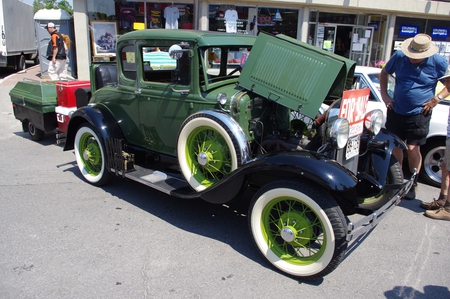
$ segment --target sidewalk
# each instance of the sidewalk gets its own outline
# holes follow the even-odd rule
[[[0,85],[4,87],[9,86],[13,87],[17,82],[22,81],[25,79],[30,80],[36,80],[38,81],[43,80],[41,76],[40,65],[34,65],[30,67],[29,67],[22,71],[15,73],[12,74],[6,77],[2,80],[0,81]]]

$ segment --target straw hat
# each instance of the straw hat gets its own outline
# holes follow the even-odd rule
[[[443,76],[437,79],[439,80],[446,79],[444,78],[450,77],[450,65],[446,70],[444,76]]]
[[[401,48],[403,53],[408,57],[414,59],[423,59],[431,56],[438,52],[438,47],[432,43],[432,40],[430,36],[426,34],[418,34],[412,38],[407,39],[402,43]]]

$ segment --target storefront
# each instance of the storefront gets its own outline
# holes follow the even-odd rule
[[[89,1],[83,0],[74,0],[75,28],[77,35],[77,46],[81,45],[83,53],[77,54],[77,58],[90,57],[89,61],[114,59],[115,51],[115,43],[120,35],[135,30],[159,28],[183,30],[188,29],[195,29],[255,35],[262,31],[274,34],[284,34],[330,52],[355,60],[358,65],[378,66],[387,59],[403,40],[421,31],[430,34],[440,47],[442,56],[450,57],[450,41],[449,37],[450,21],[436,20],[397,16],[390,11],[373,13],[368,9],[363,9],[347,6],[345,10],[337,8],[333,1],[319,8],[303,2],[296,5],[293,1],[277,1],[275,6],[272,1],[259,1],[258,6],[250,5],[256,2],[227,2],[191,0],[183,1],[154,1],[98,0]],[[88,76],[88,64],[78,68],[84,78]],[[84,32],[89,33],[85,37]]]

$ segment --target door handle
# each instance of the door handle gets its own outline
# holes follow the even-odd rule
[[[137,89],[139,90],[135,90],[134,93],[137,94],[141,94],[142,93],[142,89]]]

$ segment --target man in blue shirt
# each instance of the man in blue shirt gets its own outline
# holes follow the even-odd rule
[[[407,39],[402,43],[401,50],[396,52],[386,64],[381,73],[380,78],[381,95],[387,107],[387,115],[386,128],[395,134],[407,144],[408,161],[411,172],[416,168],[419,173],[422,162],[422,158],[419,146],[425,144],[428,132],[432,109],[444,98],[449,94],[445,87],[436,97],[435,92],[438,79],[444,75],[448,65],[446,59],[438,54],[438,47],[432,43],[431,37],[425,34],[418,34],[414,37]],[[394,75],[396,82],[393,99],[388,95],[387,90],[388,75]],[[401,164],[403,160],[403,151],[399,148],[395,148],[393,154]],[[409,193],[405,197],[405,199],[414,199],[417,182],[415,182]]]

